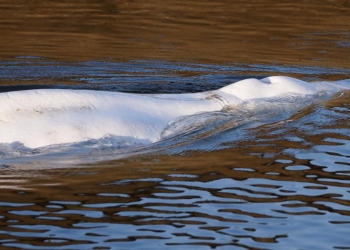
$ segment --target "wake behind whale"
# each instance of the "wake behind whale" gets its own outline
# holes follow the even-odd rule
[[[108,144],[112,140],[113,147],[124,147],[147,146],[182,133],[184,134],[194,128],[204,128],[214,122],[218,122],[222,119],[232,120],[232,109],[238,110],[246,104],[258,103],[262,100],[267,100],[278,97],[280,101],[291,96],[306,99],[315,99],[322,93],[329,96],[350,86],[349,81],[311,83],[288,77],[275,76],[262,79],[248,79],[231,84],[218,90],[187,94],[149,94],[145,95],[114,92],[86,90],[72,90],[42,89],[0,93],[0,155],[3,159],[25,155],[45,152],[45,148],[64,148],[77,143],[92,143],[94,147],[108,138]]]

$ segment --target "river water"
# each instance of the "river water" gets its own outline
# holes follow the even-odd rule
[[[0,243],[1,249],[272,249],[350,249],[350,91],[343,91],[331,96],[321,96],[316,99],[271,100],[253,108],[247,105],[242,122],[232,124],[225,114],[219,114],[213,119],[227,122],[196,134],[185,133],[166,142],[124,153],[104,141],[94,158],[77,144],[66,154],[41,155],[37,152],[9,152],[19,157],[20,161],[8,161],[6,149],[0,147]],[[0,1],[0,92],[26,89],[49,88],[103,90],[146,94],[159,93],[186,93],[213,90],[250,77],[261,78],[272,75],[285,75],[308,81],[328,81],[350,79],[350,2],[345,0],[307,1],[216,1],[70,1],[52,1]],[[72,163],[72,155],[85,160],[83,165]]]

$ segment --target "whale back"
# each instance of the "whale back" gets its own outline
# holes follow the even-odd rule
[[[301,80],[283,76],[274,76],[261,79],[247,79],[234,83],[219,89],[220,92],[227,93],[235,96],[243,100],[253,99],[260,98],[269,98],[271,97],[289,93],[299,94],[306,95],[311,95],[316,93],[317,89],[314,85]]]

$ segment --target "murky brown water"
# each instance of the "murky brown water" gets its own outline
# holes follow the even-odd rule
[[[238,127],[181,148],[173,153],[159,151],[87,166],[51,169],[50,164],[37,170],[34,161],[27,167],[4,166],[0,171],[0,247],[4,249],[176,249],[185,248],[214,249],[350,249],[350,180],[350,111],[349,92],[333,99],[307,107],[287,120],[247,129]],[[23,85],[53,87],[103,89],[145,93],[162,92],[190,92],[213,89],[246,77],[282,74],[307,79],[345,79],[350,77],[350,1],[228,1],[56,1],[0,1],[0,87]]]
[[[10,59],[14,56],[38,56],[67,61],[105,60],[105,59],[126,61],[136,59],[215,63],[242,63],[291,64],[350,68],[349,59],[349,45],[350,2],[345,0],[309,1],[284,1],[274,2],[265,0],[253,1],[176,1],[172,0],[162,1],[83,1],[19,1],[15,3],[7,1],[0,1],[0,21],[1,39],[0,58]]]

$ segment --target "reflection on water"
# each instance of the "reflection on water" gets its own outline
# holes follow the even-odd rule
[[[12,59],[16,56],[38,56],[52,58],[58,60],[79,61],[109,59],[120,61],[137,59],[200,62],[220,64],[231,62],[269,64],[295,64],[309,66],[323,66],[332,67],[336,65],[349,69],[349,54],[348,50],[350,14],[350,3],[345,0],[326,0],[322,2],[309,0],[276,2],[269,0],[260,0],[252,2],[240,0],[234,2],[222,0],[200,2],[193,0],[182,1],[168,0],[122,1],[118,0],[42,1],[22,1],[20,5],[10,1],[1,0],[0,5],[0,23],[1,37],[0,58]]]
[[[325,80],[342,80],[348,78],[348,70],[341,67],[335,67],[329,68],[312,66],[306,67],[298,65],[268,65],[252,63],[248,64],[233,63],[224,65],[203,64],[186,62],[176,63],[165,61],[152,61],[148,60],[123,62],[94,61],[75,63],[66,63],[46,60],[42,58],[29,59],[18,57],[16,61],[8,61],[0,60],[0,92],[29,89],[46,88],[64,88],[118,91],[136,93],[179,93],[200,92],[218,89],[231,83],[251,77],[260,78],[275,75],[286,75],[308,81]]]
[[[200,249],[288,249],[344,249],[350,248],[349,230],[350,218],[350,161],[349,92],[339,97],[331,100],[324,105],[311,107],[285,121],[250,129],[256,140],[244,140],[233,148],[208,152],[187,151],[185,156],[151,155],[110,162],[87,168],[52,170],[20,170],[2,169],[1,180],[4,189],[0,205],[2,221],[0,233],[0,244],[4,247],[35,249],[153,249],[193,247]]]

